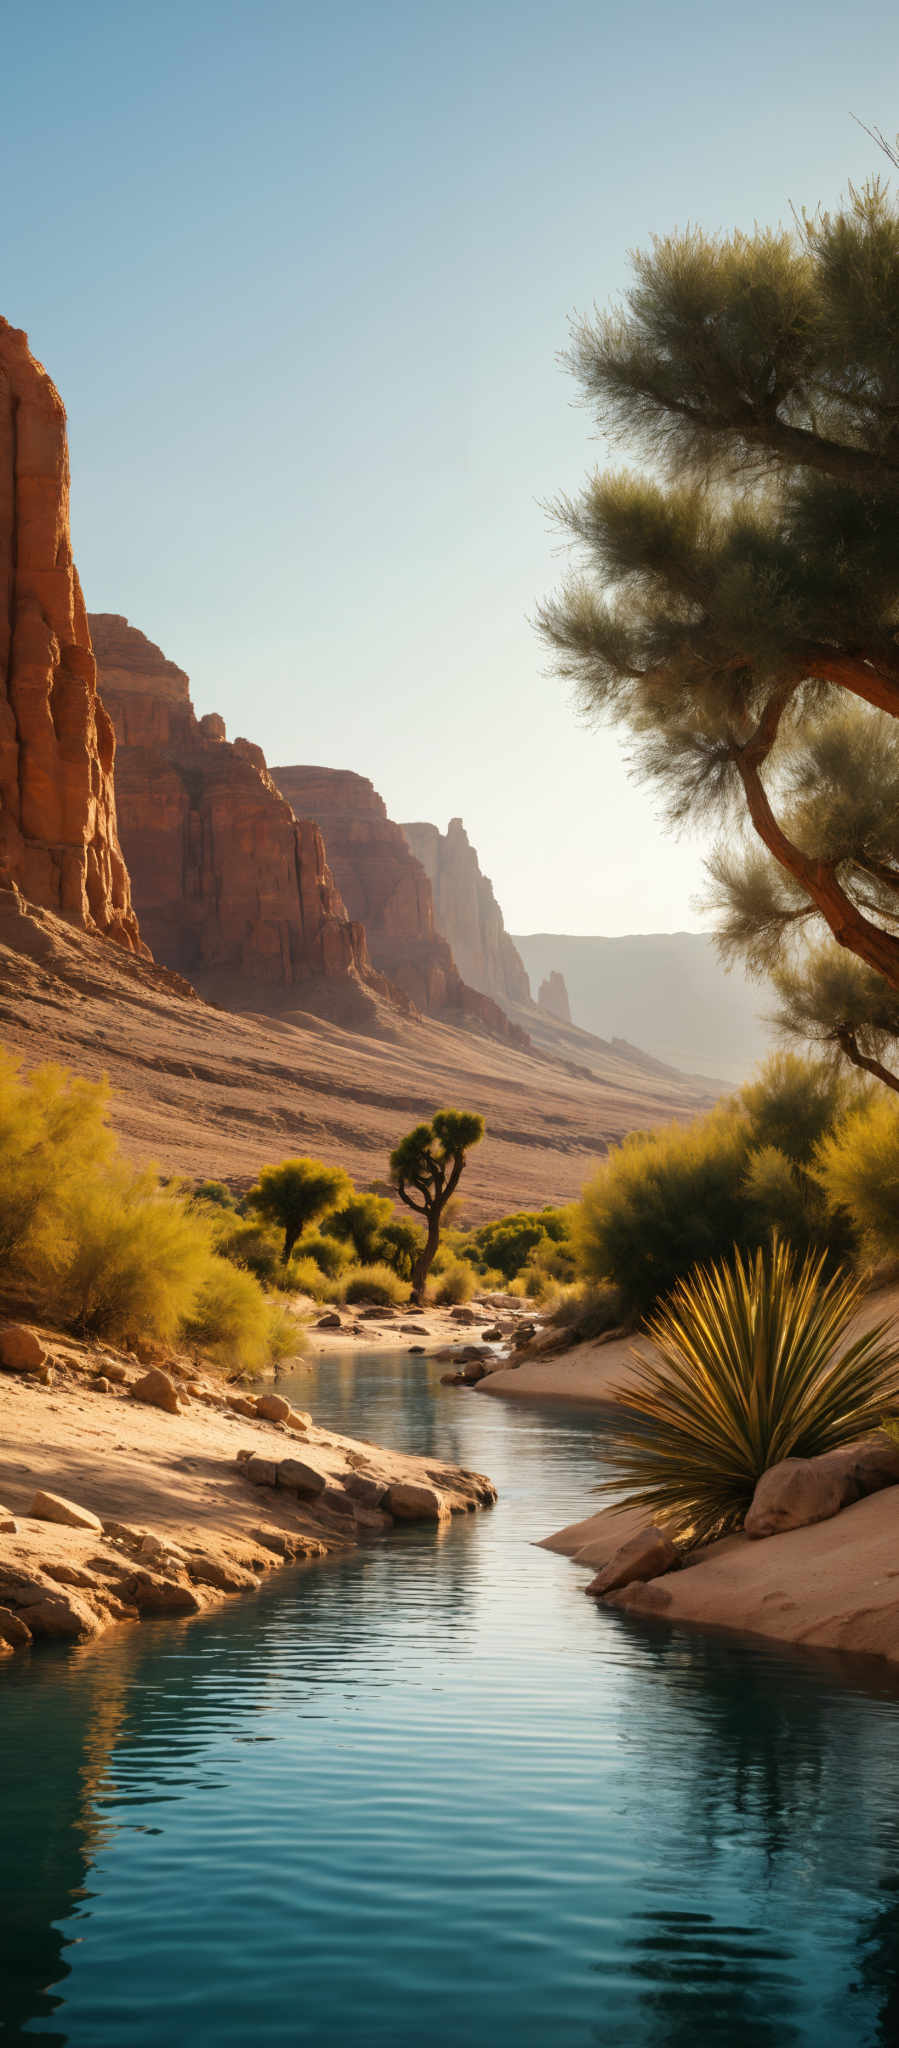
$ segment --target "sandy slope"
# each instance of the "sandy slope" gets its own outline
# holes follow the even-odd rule
[[[0,891],[0,1043],[32,1062],[55,1058],[92,1077],[107,1073],[114,1091],[113,1118],[132,1154],[157,1160],[167,1171],[246,1180],[264,1163],[293,1152],[311,1152],[345,1165],[363,1185],[386,1174],[389,1150],[402,1130],[443,1103],[475,1106],[486,1116],[489,1138],[472,1155],[464,1183],[465,1208],[473,1218],[505,1208],[568,1199],[578,1191],[597,1157],[627,1130],[695,1113],[709,1098],[696,1083],[655,1074],[610,1055],[603,1072],[585,1080],[549,1060],[481,1034],[428,1020],[384,1019],[384,1035],[366,1036],[301,1012],[282,1016],[236,1015],[167,988],[158,973],[45,913],[22,916],[11,897]]]

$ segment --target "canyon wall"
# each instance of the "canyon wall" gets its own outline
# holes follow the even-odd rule
[[[433,1015],[462,1015],[482,1023],[488,1030],[524,1045],[527,1035],[511,1024],[489,992],[467,985],[445,935],[438,929],[430,880],[411,849],[404,828],[389,818],[384,802],[369,780],[350,771],[298,765],[273,767],[273,779],[296,812],[313,817],[322,829],[335,879],[352,916],[364,925],[374,963],[424,1011]]]
[[[437,927],[448,941],[461,974],[466,981],[500,1003],[527,1004],[532,1000],[527,970],[504,926],[502,913],[489,880],[481,872],[476,851],[470,843],[460,818],[453,818],[444,835],[432,823],[404,823],[402,829],[415,856],[422,865],[431,883]]]
[[[123,845],[144,932],[158,959],[187,976],[207,997],[245,1007],[310,1006],[342,1021],[363,1023],[374,998],[395,1002],[394,993],[371,965],[362,924],[349,916],[328,867],[322,836],[315,822],[297,819],[269,776],[261,749],[241,738],[229,744],[223,720],[213,713],[198,719],[191,702],[188,677],[148,639],[119,615],[91,614],[90,623],[101,687],[117,736],[116,776]]]
[[[29,903],[59,913],[85,931],[106,935],[133,953],[144,953],[118,834],[113,773],[115,742],[111,721],[97,695],[96,669],[81,590],[72,555],[69,520],[69,465],[65,410],[53,383],[29,350],[26,335],[0,318],[0,828],[0,886],[17,889]]]

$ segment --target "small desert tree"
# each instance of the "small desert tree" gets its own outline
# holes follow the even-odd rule
[[[299,1157],[265,1168],[246,1198],[246,1206],[275,1224],[283,1231],[282,1261],[286,1266],[297,1241],[305,1228],[348,1199],[352,1193],[352,1183],[344,1171],[311,1158]]]
[[[399,1197],[408,1207],[426,1219],[426,1238],[415,1258],[412,1274],[413,1300],[421,1304],[428,1275],[439,1245],[442,1216],[459,1183],[469,1149],[484,1137],[484,1119],[478,1114],[445,1109],[436,1111],[430,1123],[421,1123],[405,1136],[390,1156],[391,1175]]]
[[[578,683],[586,709],[619,721],[635,741],[638,764],[666,792],[675,821],[710,818],[726,826],[729,839],[713,864],[726,946],[778,981],[786,1027],[843,1055],[894,1088],[899,1032],[899,642],[899,208],[884,186],[872,181],[835,212],[797,219],[792,229],[710,237],[695,229],[658,240],[635,260],[636,277],[622,311],[578,322],[569,361],[602,428],[650,461],[650,471],[596,474],[558,516],[583,551],[584,569],[540,617],[561,671]],[[734,847],[734,820],[743,828],[744,845]]]

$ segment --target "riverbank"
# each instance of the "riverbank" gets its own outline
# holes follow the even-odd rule
[[[163,1371],[109,1346],[86,1346],[58,1333],[29,1327],[24,1339],[4,1346],[19,1362],[0,1371],[0,1654],[44,1635],[86,1641],[113,1624],[162,1613],[195,1614],[230,1594],[252,1590],[277,1566],[348,1550],[415,1519],[435,1523],[495,1500],[490,1480],[441,1461],[410,1456],[324,1430],[267,1387],[260,1394],[227,1386],[187,1361],[168,1358]]]

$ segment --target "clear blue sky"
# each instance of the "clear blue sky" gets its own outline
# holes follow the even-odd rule
[[[557,360],[571,311],[606,302],[628,282],[627,250],[688,219],[712,228],[782,218],[791,200],[813,204],[885,165],[850,113],[893,133],[899,125],[899,22],[888,0],[755,5],[457,0],[455,7],[156,0],[146,6],[52,3],[4,12],[1,141],[4,245],[2,312],[27,332],[65,397],[71,430],[75,551],[90,609],[123,611],[191,673],[198,711],[216,709],[277,761],[319,761],[371,775],[395,817],[464,818],[513,928],[610,932],[695,926],[702,848],[664,835],[647,792],[629,784],[619,739],[584,733],[546,666],[528,617],[565,565],[540,503],[576,483],[601,454]]]

